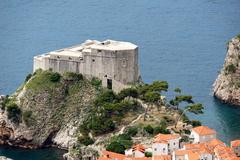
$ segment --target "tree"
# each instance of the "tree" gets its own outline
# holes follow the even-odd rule
[[[177,88],[174,89],[174,92],[179,93],[181,93],[181,89],[177,87]]]
[[[198,103],[196,104],[191,104],[185,107],[185,108],[182,113],[179,117],[175,124],[175,129],[176,127],[176,126],[179,120],[184,116],[186,112],[189,112],[195,114],[203,114],[203,110],[204,108],[202,104]]]

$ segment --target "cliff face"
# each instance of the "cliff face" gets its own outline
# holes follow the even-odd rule
[[[213,83],[213,88],[214,96],[222,101],[222,102],[234,105],[240,105],[240,35],[230,40],[229,40],[227,53],[223,67],[214,84]]]
[[[43,71],[45,72],[37,73],[29,80],[12,96],[3,104],[2,104],[0,116],[0,135],[1,143],[16,146],[28,148],[35,148],[54,144],[66,149],[76,141],[76,137],[74,136],[77,132],[80,125],[87,114],[88,109],[96,95],[96,89],[89,81],[84,79],[78,80],[70,80],[62,78],[55,82],[50,81],[50,76],[52,73]]]
[[[121,143],[121,146],[127,146],[133,143],[145,143],[150,146],[149,137],[153,136],[154,132],[159,133],[174,132],[174,125],[178,120],[181,113],[173,107],[166,107],[164,98],[156,93],[168,90],[168,84],[163,81],[157,81],[151,84],[145,84],[126,89],[117,94],[110,90],[102,88],[100,80],[93,78],[92,80],[86,79],[79,74],[71,73],[60,75],[51,71],[43,71],[39,70],[31,76],[27,76],[26,80],[22,86],[10,97],[0,97],[0,144],[4,144],[27,148],[36,148],[50,146],[54,145],[60,148],[68,149],[68,153],[64,155],[64,159],[73,160],[95,158],[99,155],[99,151],[103,150],[111,143]],[[185,128],[182,123],[177,131],[184,133]],[[149,128],[150,124],[150,132],[143,128]],[[185,118],[188,124],[191,122]],[[135,131],[135,135],[131,134]],[[128,139],[122,139],[123,137]]]

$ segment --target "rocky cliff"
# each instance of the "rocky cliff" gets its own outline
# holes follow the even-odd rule
[[[222,101],[222,102],[234,105],[240,105],[240,35],[238,35],[238,36],[232,39],[228,42],[228,46],[227,53],[223,67],[214,84],[213,83],[213,88],[214,96]]]
[[[168,87],[167,82],[161,81],[157,81],[149,85],[145,84],[126,89],[117,94],[110,90],[105,89],[101,87],[101,83],[98,79],[94,78],[90,80],[83,77],[82,75],[74,73],[67,73],[60,75],[51,71],[46,71],[38,70],[32,75],[27,76],[24,83],[13,95],[5,97],[0,97],[0,144],[4,144],[27,148],[35,148],[51,146],[56,146],[60,148],[66,149],[70,152],[64,155],[65,159],[73,160],[95,158],[99,155],[99,151],[105,149],[108,144],[117,143],[121,146],[130,147],[132,143],[150,143],[147,137],[152,136],[157,133],[167,133],[176,131],[174,127],[176,121],[178,121],[181,113],[177,108],[165,106],[164,98],[160,96],[161,91],[167,91]],[[182,128],[180,127],[176,130],[185,134],[186,127]],[[190,121],[184,117],[180,120],[184,120],[190,125]],[[181,124],[183,127],[187,124]]]

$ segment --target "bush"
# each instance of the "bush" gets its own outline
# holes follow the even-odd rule
[[[236,67],[234,64],[230,64],[225,67],[226,74],[228,74],[235,73],[237,68]]]
[[[115,142],[111,142],[106,148],[107,151],[109,151],[117,153],[124,154],[125,152],[125,148],[121,143],[114,141]]]
[[[31,123],[32,117],[32,111],[24,111],[22,115],[23,119],[23,120],[26,124],[28,127]]]
[[[83,75],[81,74],[76,73],[72,72],[66,72],[63,74],[63,78],[66,80],[73,81],[79,81],[83,79]]]
[[[20,121],[21,113],[21,109],[16,105],[18,104],[12,103],[6,105],[7,109],[8,114],[7,114],[9,119],[13,121],[14,122],[19,122]]]
[[[94,144],[94,140],[92,139],[88,136],[82,136],[78,138],[79,143],[84,145],[87,146],[93,144]]]
[[[99,87],[101,86],[102,82],[101,80],[95,77],[94,76],[91,80],[91,84],[94,86]]]
[[[240,42],[240,34],[238,36],[237,34],[237,38],[239,39]]]
[[[25,83],[26,82],[32,77],[32,74],[28,74],[25,79]]]
[[[192,126],[194,127],[201,126],[202,125],[200,121],[196,120],[192,120],[191,123]]]
[[[145,152],[145,157],[152,157],[152,153],[150,152]]]
[[[144,129],[147,133],[152,134],[153,134],[154,130],[152,126],[150,125],[148,125],[144,127]]]
[[[1,105],[1,109],[4,110],[5,110],[6,106],[9,102],[10,100],[8,94],[4,99]]]
[[[53,82],[59,82],[59,81],[61,77],[61,75],[59,73],[55,72],[54,73],[50,73],[50,81]]]
[[[126,133],[128,135],[132,137],[136,136],[136,135],[138,132],[138,128],[136,127],[132,127],[128,128],[128,129]]]
[[[121,90],[118,95],[118,97],[121,101],[122,100],[126,97],[130,97],[137,98],[138,97],[138,93],[136,89],[134,88],[127,88],[122,90]]]

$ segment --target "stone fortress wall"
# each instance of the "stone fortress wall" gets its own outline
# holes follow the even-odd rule
[[[68,72],[82,73],[84,75],[88,77],[97,77],[102,80],[102,86],[110,88],[117,92],[131,84],[139,82],[140,78],[140,73],[138,63],[138,47],[132,43],[119,41],[107,40],[102,42],[94,40],[88,40],[81,44],[67,48],[50,52],[45,54],[39,55],[34,57],[34,61],[33,72],[40,68],[44,70],[52,69],[55,72],[63,73]]]

